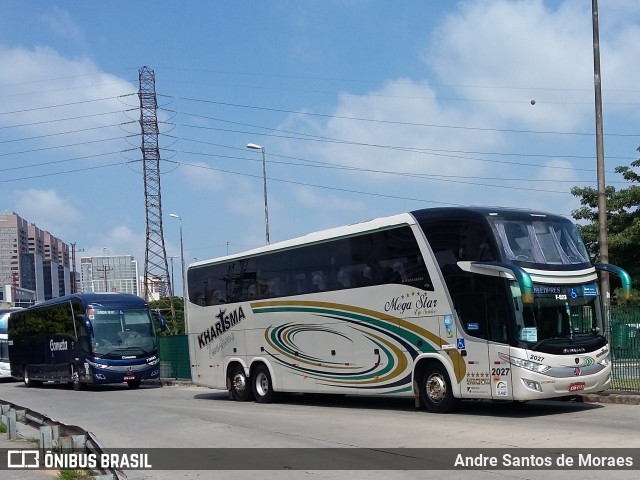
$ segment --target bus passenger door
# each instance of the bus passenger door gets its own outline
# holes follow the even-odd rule
[[[488,356],[489,362],[492,398],[495,400],[512,400],[512,392],[513,390],[510,364],[501,358],[501,354],[508,357],[510,353],[507,324],[508,325],[509,312],[507,309],[507,303],[496,298],[489,297],[487,316],[488,324]]]
[[[457,349],[461,356],[460,361],[465,363],[465,374],[461,384],[461,398],[492,398],[489,354],[487,307],[484,293],[469,293],[457,295],[453,298],[455,309],[458,315],[459,325],[455,340]]]

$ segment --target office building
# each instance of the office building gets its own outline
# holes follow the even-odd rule
[[[107,292],[130,293],[140,296],[140,290],[138,280],[138,262],[130,255],[112,255],[110,256],[103,256],[81,257],[80,262],[80,288],[82,292]]]
[[[63,295],[71,293],[71,284],[69,246],[54,236],[22,218],[14,212],[0,211],[0,287],[0,302],[22,303],[26,301],[42,301]]]

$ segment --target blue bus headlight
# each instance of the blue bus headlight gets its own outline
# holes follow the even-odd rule
[[[110,367],[109,365],[101,364],[93,362],[87,360],[87,364],[88,362],[92,367],[102,369],[109,369]]]

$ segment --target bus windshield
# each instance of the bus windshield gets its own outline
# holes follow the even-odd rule
[[[154,327],[147,309],[97,308],[93,307],[87,311],[93,327],[93,332],[91,345],[92,353],[97,356],[122,358],[124,356],[133,356],[147,354],[154,351],[157,347],[157,341]]]
[[[545,345],[562,345],[590,343],[596,338],[601,338],[602,328],[602,320],[598,303],[597,288],[595,284],[578,286],[554,286],[534,285],[534,302],[526,305],[516,298],[517,313],[516,317],[518,336],[518,340],[527,344],[527,348],[536,350]]]
[[[540,264],[567,265],[589,263],[589,257],[578,231],[574,224],[568,220],[530,217],[522,220],[507,219],[498,217],[489,217],[502,245],[505,259]]]

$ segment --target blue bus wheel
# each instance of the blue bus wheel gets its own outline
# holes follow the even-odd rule
[[[79,391],[84,390],[85,386],[80,380],[79,378],[79,374],[77,368],[74,367],[76,366],[72,366],[71,376],[73,388],[75,391]]]

